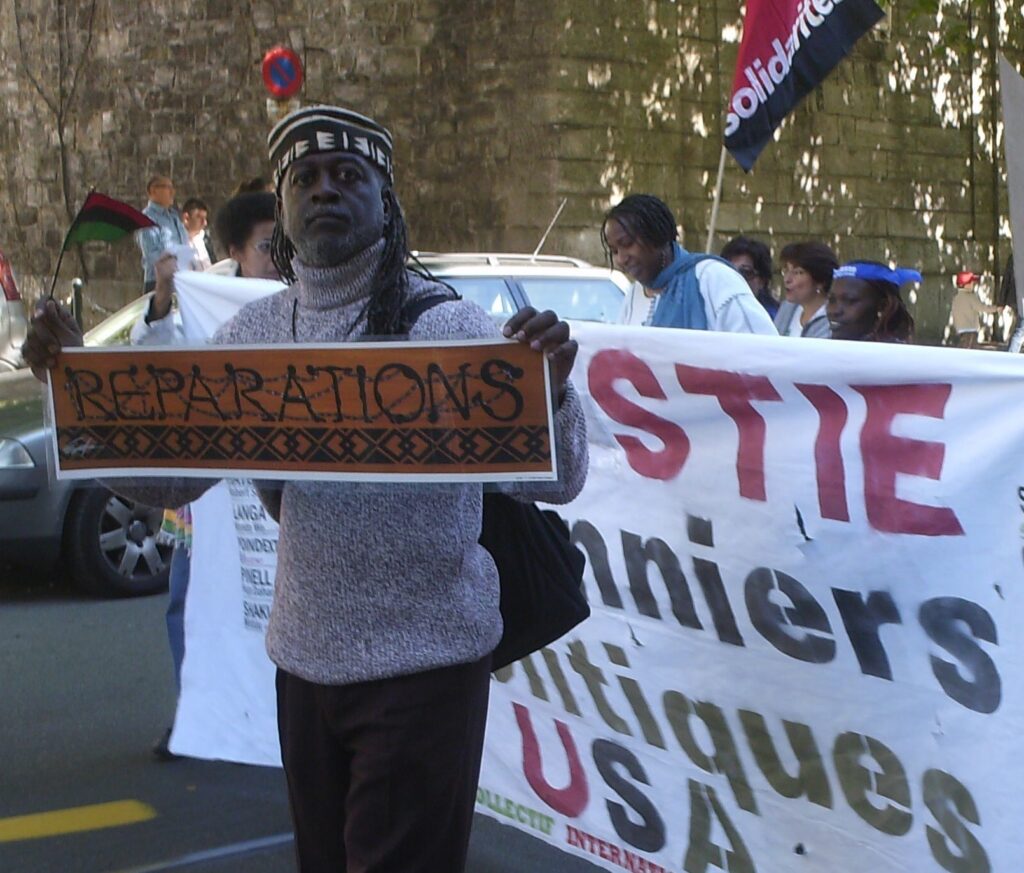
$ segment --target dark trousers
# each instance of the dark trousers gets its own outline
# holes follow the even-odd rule
[[[169,645],[173,661],[176,686],[180,694],[181,682],[181,672],[185,649],[184,612],[190,575],[190,555],[183,545],[177,544],[173,548],[169,577],[169,600],[165,616]]]
[[[279,733],[293,821],[300,873],[460,873],[464,870],[483,745],[491,662],[489,656],[477,662],[387,679],[342,686],[317,685],[280,670],[277,675]]]

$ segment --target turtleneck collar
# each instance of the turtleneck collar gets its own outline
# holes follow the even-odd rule
[[[302,307],[317,310],[326,310],[350,304],[365,299],[370,293],[373,280],[385,246],[384,238],[360,252],[341,264],[323,268],[306,266],[296,256],[291,263],[298,281],[295,287],[299,303]]]

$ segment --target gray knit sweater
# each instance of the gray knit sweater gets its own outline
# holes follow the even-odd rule
[[[280,532],[275,594],[266,639],[268,654],[280,668],[311,681],[326,684],[354,683],[478,660],[494,648],[501,636],[497,571],[488,553],[477,543],[481,528],[482,486],[478,484],[423,484],[288,481],[281,492],[259,485],[267,504],[280,502]],[[382,247],[379,243],[337,268],[311,269],[296,261],[297,284],[246,306],[213,338],[220,344],[292,343],[292,316],[296,312],[296,338],[303,343],[344,342],[368,295]],[[570,384],[555,418],[559,481],[502,484],[501,490],[519,499],[563,503],[573,500],[584,484],[588,460],[584,419],[578,396]],[[421,315],[409,334],[412,341],[501,337],[490,318],[472,302],[454,301],[433,307]],[[213,483],[208,479],[108,480],[109,487],[152,505],[176,506],[192,501]],[[410,273],[411,299],[445,290]],[[363,332],[358,324],[351,336]]]

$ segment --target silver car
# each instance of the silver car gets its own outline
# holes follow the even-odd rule
[[[0,564],[23,565],[40,572],[49,572],[61,563],[79,589],[97,596],[126,596],[156,593],[167,588],[171,546],[160,537],[163,511],[118,497],[95,482],[58,480],[50,478],[47,456],[49,440],[44,423],[42,387],[27,369],[0,375]],[[148,305],[148,295],[134,301],[85,334],[86,346],[127,345],[130,329]]]

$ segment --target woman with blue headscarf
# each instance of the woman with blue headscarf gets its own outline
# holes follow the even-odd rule
[[[621,271],[643,287],[643,292],[628,296],[621,323],[691,329],[777,335],[773,323],[740,273],[728,262],[714,255],[690,253],[679,245],[675,217],[665,203],[653,195],[635,194],[627,197],[606,213],[601,231],[601,239],[611,266]]]
[[[914,321],[900,295],[900,286],[911,281],[920,282],[922,278],[918,271],[906,268],[890,268],[880,262],[866,261],[854,261],[836,268],[827,302],[827,313],[833,339],[908,343],[913,340]]]

